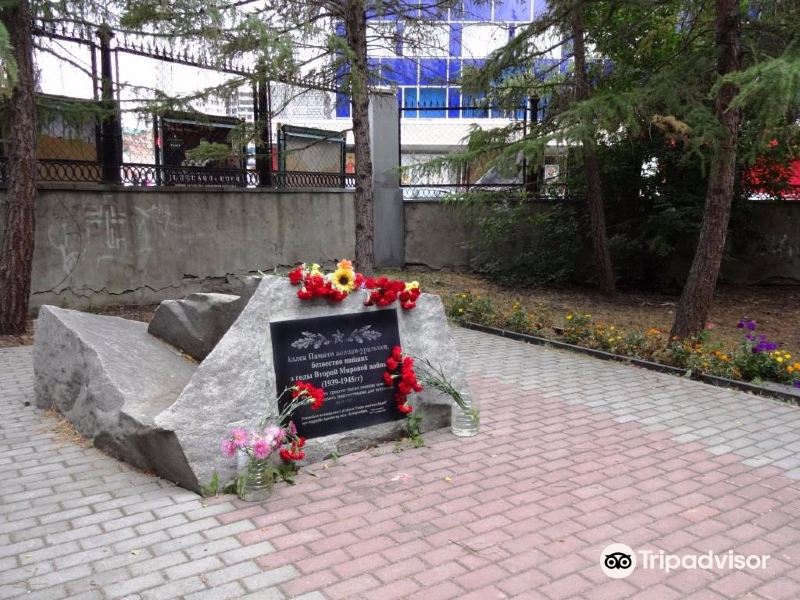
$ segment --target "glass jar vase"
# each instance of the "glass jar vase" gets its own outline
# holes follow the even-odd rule
[[[237,458],[237,465],[239,469],[239,477],[237,481],[237,494],[242,500],[252,502],[260,502],[269,498],[273,493],[275,478],[275,470],[271,456],[261,460],[252,459],[241,452]]]
[[[477,399],[469,394],[461,398],[462,406],[454,402],[451,411],[451,430],[453,434],[459,437],[467,437],[479,434],[480,416]]]

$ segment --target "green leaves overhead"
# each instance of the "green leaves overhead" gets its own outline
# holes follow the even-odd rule
[[[501,141],[496,136],[473,131],[467,153],[474,159],[483,145],[496,163],[518,152],[541,164],[543,148],[549,143],[575,143],[587,136],[606,142],[658,137],[680,144],[685,160],[707,162],[720,140],[719,124],[713,113],[713,97],[723,81],[717,74],[714,29],[714,3],[710,0],[599,0],[587,3],[585,22],[592,94],[586,101],[574,101],[568,24],[576,0],[551,0],[548,11],[522,30],[508,44],[491,55],[482,68],[466,72],[462,86],[469,92],[485,95],[491,104],[521,106],[530,95],[547,101],[547,112],[525,140],[520,137],[521,126],[506,130],[508,147],[500,154],[494,154]],[[743,69],[725,79],[740,86],[733,106],[744,109],[743,135],[740,141],[743,161],[749,163],[775,139],[792,139],[800,109],[800,3],[789,1],[744,2],[743,41]]]

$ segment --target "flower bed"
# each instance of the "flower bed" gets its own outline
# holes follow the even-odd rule
[[[475,324],[528,336],[545,343],[549,342],[562,343],[567,347],[586,349],[597,355],[607,354],[606,358],[626,359],[647,366],[659,365],[683,374],[717,383],[721,380],[751,382],[756,385],[768,384],[769,389],[795,398],[800,392],[800,358],[784,348],[782,344],[772,341],[757,333],[757,322],[743,317],[735,326],[743,333],[739,345],[732,348],[710,341],[709,330],[697,337],[683,340],[671,339],[664,330],[653,327],[643,330],[624,330],[612,324],[594,321],[590,314],[570,312],[566,314],[560,324],[551,324],[537,315],[526,312],[517,302],[508,309],[499,309],[486,299],[469,292],[446,296],[445,303],[448,316],[458,322]]]

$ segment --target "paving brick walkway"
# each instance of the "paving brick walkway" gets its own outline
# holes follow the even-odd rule
[[[396,453],[392,444],[303,469],[297,487],[284,486],[264,505],[244,503],[228,495],[207,500],[75,444],[55,430],[56,418],[33,409],[30,348],[0,350],[0,598],[360,598],[382,600],[392,598],[533,598],[646,599],[800,598],[800,408],[669,376],[458,329],[456,336],[475,392],[482,399],[482,435],[458,440],[445,431],[426,434],[427,447]],[[638,568],[626,579],[608,579],[599,566],[602,550],[615,541],[637,549],[679,555],[707,553],[769,554],[766,569],[663,570]]]

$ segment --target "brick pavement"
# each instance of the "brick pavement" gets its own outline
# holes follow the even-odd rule
[[[482,401],[482,435],[461,440],[444,431],[426,434],[426,448],[396,452],[391,444],[303,469],[296,487],[283,486],[263,505],[244,503],[228,495],[207,500],[78,445],[54,432],[55,418],[23,404],[33,399],[29,348],[0,350],[0,598],[378,598],[534,598],[647,599],[800,598],[800,461],[793,460],[800,445],[800,409],[687,380],[459,329],[457,340],[474,389]],[[735,551],[742,554],[770,554],[766,570],[664,571],[638,568],[628,579],[609,580],[598,567],[601,551],[611,541],[674,554]]]

